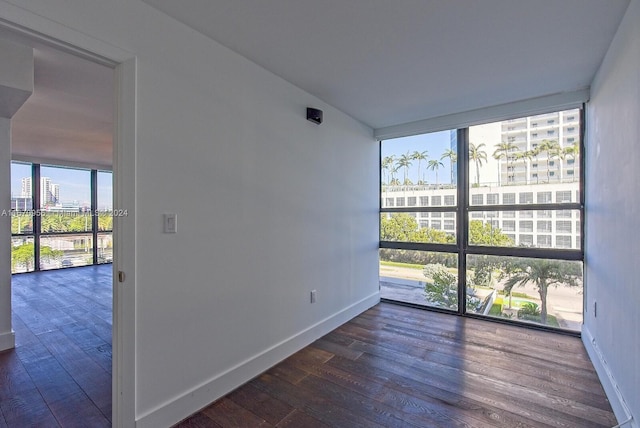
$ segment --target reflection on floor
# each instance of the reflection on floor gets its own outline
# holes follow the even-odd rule
[[[15,275],[12,280],[13,298],[13,325],[16,335],[16,348],[0,353],[0,427],[23,427],[32,426],[55,427],[111,427],[111,389],[112,279],[112,265],[103,265]]]

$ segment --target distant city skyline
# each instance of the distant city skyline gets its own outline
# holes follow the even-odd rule
[[[90,170],[45,166],[41,166],[41,180],[48,179],[50,184],[55,186],[52,193],[56,195],[56,204],[77,204],[83,207],[89,207],[91,203]],[[31,182],[31,165],[13,162],[11,173],[11,198],[23,197],[23,181]],[[98,210],[112,209],[112,173],[108,171],[98,171]]]

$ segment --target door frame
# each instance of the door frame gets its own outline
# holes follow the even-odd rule
[[[133,53],[104,42],[38,15],[0,0],[0,37],[31,46],[43,44],[110,67],[114,69],[114,90],[113,169],[113,210],[121,215],[114,215],[113,230],[114,247],[113,266],[112,363],[112,425],[118,427],[135,427],[136,422],[135,367],[136,330],[135,326],[136,242],[136,158],[137,132],[137,58]]]

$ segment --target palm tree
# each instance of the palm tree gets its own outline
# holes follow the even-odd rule
[[[580,152],[579,144],[576,142],[570,146],[564,147],[563,151],[564,151],[565,158],[569,157],[575,161],[578,156],[579,156]],[[575,173],[572,177],[572,181],[575,180]]]
[[[408,177],[408,169],[412,164],[411,160],[411,156],[408,151],[407,153],[402,155],[396,162],[396,164],[400,169],[400,167],[404,168],[404,177],[403,184],[406,184],[405,185],[409,182]]]
[[[562,182],[563,176],[563,163],[566,158],[566,154],[563,148],[557,144],[549,149],[549,159],[554,159],[558,160],[557,168],[558,174],[558,180]]]
[[[501,185],[501,168],[500,159],[507,159],[507,177],[509,174],[509,161],[510,159],[509,152],[518,149],[516,145],[510,142],[504,142],[495,145],[496,149],[493,154],[492,157],[498,161],[498,184]]]
[[[523,286],[529,283],[533,283],[539,294],[541,303],[540,308],[540,320],[542,324],[547,324],[547,293],[550,286],[566,285],[567,286],[577,286],[581,278],[581,270],[578,264],[571,262],[559,260],[515,258],[506,265],[502,275],[507,277],[504,287],[505,295],[510,294],[514,286]]]
[[[550,165],[551,153],[556,150],[559,146],[556,140],[543,140],[541,144],[537,148],[540,153],[546,152],[547,156],[547,182],[550,182]]]
[[[420,152],[415,150],[411,156],[412,161],[413,160],[417,160],[418,162],[418,180],[417,184],[424,184],[423,179],[422,181],[420,177],[421,161],[429,159],[428,158],[428,151],[424,150],[426,151]]]
[[[451,184],[455,183],[454,178],[454,165],[457,161],[457,152],[451,149],[447,149],[442,155],[440,159],[442,160],[446,158],[449,158],[450,162],[451,180]]]
[[[531,168],[530,163],[534,155],[534,151],[527,151],[529,150],[521,152],[516,152],[513,157],[517,161],[522,160],[524,161],[526,181],[526,184],[529,184],[530,168]]]
[[[397,166],[394,166],[396,167],[389,167],[390,174],[390,178],[389,185],[394,186],[400,185],[401,184],[400,182],[395,175],[399,169],[401,167]]]
[[[444,164],[440,161],[436,159],[431,159],[433,160],[429,160],[427,168],[431,170],[435,171],[436,177],[435,181],[436,185],[436,188],[438,188],[438,170],[439,168],[444,166]]]
[[[482,143],[476,146],[474,143],[469,143],[469,159],[474,161],[476,168],[476,186],[479,186],[479,169],[482,165],[483,161],[487,162],[487,153],[480,149],[486,144]]]
[[[395,157],[396,156],[392,155],[391,156],[387,156],[383,158],[381,165],[381,166],[383,170],[383,183],[385,180],[384,174],[386,171],[386,183],[389,184],[391,179],[390,176],[390,172],[393,167],[393,165],[395,161]]]

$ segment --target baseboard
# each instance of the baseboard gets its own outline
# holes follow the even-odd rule
[[[15,347],[15,334],[12,330],[11,332],[1,333],[0,336],[0,352],[6,350],[11,349]]]
[[[618,387],[614,376],[611,372],[608,365],[593,336],[588,328],[583,325],[582,332],[582,338],[584,345],[597,373],[603,388],[621,428],[640,428],[636,419],[632,417],[624,398]]]
[[[136,427],[147,428],[153,428],[161,426],[171,426],[199,410],[265,371],[296,352],[378,303],[380,300],[379,291],[324,319],[291,337],[273,346],[220,374],[160,407],[139,417],[136,423]]]

